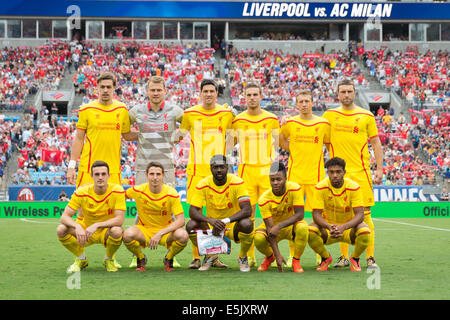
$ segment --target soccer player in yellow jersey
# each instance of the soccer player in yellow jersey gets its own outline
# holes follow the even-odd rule
[[[192,198],[189,214],[191,220],[187,223],[186,227],[192,242],[196,247],[197,243],[195,230],[199,229],[203,230],[212,229],[213,235],[218,235],[225,230],[225,236],[234,241],[241,244],[238,256],[238,260],[240,271],[245,272],[250,271],[247,254],[248,251],[253,242],[254,230],[253,223],[250,219],[251,215],[251,207],[248,193],[244,181],[240,178],[233,174],[228,174],[228,164],[224,155],[215,155],[211,160],[210,168],[212,175],[203,179],[197,184],[195,193]],[[211,266],[217,267],[218,255],[206,255],[202,265],[199,269],[201,271],[209,270]],[[206,207],[206,217],[203,213],[202,210],[204,203]]]
[[[261,109],[260,103],[262,99],[262,92],[260,86],[255,83],[248,83],[245,88],[244,94],[247,106],[247,110],[237,115],[232,124],[232,134],[235,138],[235,143],[239,143],[239,159],[238,176],[245,181],[250,196],[250,200],[252,207],[252,213],[251,220],[255,220],[256,205],[260,196],[267,190],[270,189],[269,174],[270,165],[274,159],[274,143],[278,149],[279,122],[277,116],[271,113]],[[249,266],[255,266],[256,262],[254,244],[249,251]]]
[[[80,107],[76,133],[71,149],[70,161],[68,167],[67,178],[69,184],[75,184],[75,172],[76,162],[80,156],[80,160],[76,182],[76,187],[92,182],[89,169],[92,163],[97,160],[102,160],[109,164],[111,177],[110,182],[114,183],[121,184],[121,170],[120,166],[121,152],[121,139],[122,135],[126,140],[131,140],[129,115],[127,106],[123,103],[113,99],[114,91],[116,84],[116,78],[112,73],[106,72],[100,75],[97,80],[98,99]]]
[[[316,270],[319,271],[326,271],[332,260],[331,256],[324,246],[332,244],[337,242],[351,244],[355,246],[354,251],[349,260],[352,271],[361,271],[359,260],[360,256],[369,244],[370,238],[370,230],[367,224],[363,222],[364,216],[362,192],[358,184],[349,178],[344,178],[346,162],[340,158],[334,157],[327,161],[325,165],[327,169],[328,177],[317,184],[312,205],[313,207],[313,222],[309,227],[309,244],[312,249],[322,257],[322,261]]]
[[[123,240],[125,245],[137,258],[137,271],[145,271],[147,260],[141,249],[147,247],[151,249],[157,249],[158,245],[166,246],[168,251],[163,260],[164,266],[164,270],[169,272],[174,270],[173,265],[173,258],[184,249],[189,239],[188,235],[184,227],[185,221],[183,209],[180,201],[180,197],[175,189],[163,183],[164,175],[164,168],[162,164],[158,162],[150,162],[146,169],[146,176],[149,182],[127,189],[126,194],[126,198],[135,199],[137,207],[139,220],[137,224],[125,230]]]
[[[377,167],[374,177],[374,182],[377,184],[381,183],[383,174],[383,153],[381,143],[379,138],[374,115],[369,111],[354,105],[355,93],[355,88],[352,80],[343,80],[338,85],[338,95],[341,106],[335,109],[328,110],[322,115],[331,123],[330,157],[339,157],[345,160],[347,164],[347,170],[346,177],[351,179],[358,183],[361,188],[363,194],[364,208],[364,222],[370,226],[371,234],[370,244],[366,252],[366,257],[368,268],[377,268],[374,256],[374,237],[375,235],[373,222],[371,216],[371,208],[374,204],[373,187],[372,177],[370,169],[370,156],[367,142],[371,143],[373,150]],[[348,244],[341,244],[341,256],[335,267],[345,266],[345,263],[348,258]]]
[[[289,151],[289,156],[287,180],[298,183],[301,187],[301,191],[305,200],[305,211],[311,212],[311,202],[313,198],[314,188],[317,183],[325,178],[324,161],[323,153],[324,145],[329,144],[331,127],[329,121],[313,114],[312,109],[314,104],[311,91],[307,90],[301,90],[296,97],[296,104],[299,114],[288,119],[281,129],[280,140],[280,144],[282,148]],[[294,246],[291,240],[289,244],[290,250],[290,255],[287,266],[292,265],[292,257],[294,253]]]
[[[227,130],[231,129],[232,121],[235,118],[233,112],[228,108],[217,104],[218,86],[213,80],[206,79],[201,82],[200,89],[201,104],[192,107],[185,110],[180,127],[180,134],[183,136],[190,132],[190,150],[187,168],[187,203],[190,203],[199,181],[211,174],[210,169],[210,160],[214,154],[226,154],[226,144],[225,142]],[[200,267],[200,256],[193,245],[193,260],[189,267],[197,269]]]
[[[90,168],[90,173],[94,182],[93,184],[88,184],[76,189],[64,211],[61,217],[61,223],[57,228],[57,236],[62,245],[75,255],[75,262],[67,270],[67,272],[77,272],[88,266],[88,261],[84,253],[84,247],[94,244],[103,244],[106,248],[106,253],[104,263],[107,271],[114,272],[118,270],[112,259],[113,256],[120,246],[122,241],[122,226],[126,209],[125,196],[125,192],[122,186],[108,182],[109,176],[109,168],[107,163],[102,161],[95,161]],[[83,211],[83,217],[74,222],[73,217],[80,207]]]
[[[265,255],[265,259],[258,269],[258,271],[266,271],[273,261],[276,261],[279,271],[283,273],[283,266],[286,262],[280,253],[278,247],[278,241],[285,239],[294,242],[294,254],[292,264],[293,271],[297,273],[303,273],[300,260],[308,241],[308,224],[303,220],[304,214],[304,201],[300,186],[296,182],[287,181],[287,174],[285,166],[280,162],[273,162],[270,168],[270,180],[271,188],[263,193],[258,202],[260,210],[264,223],[258,227],[255,233],[254,241],[258,250]]]
[[[104,72],[97,79],[97,83],[98,99],[80,107],[76,133],[71,149],[71,152],[67,175],[67,180],[69,184],[76,184],[77,188],[85,184],[93,182],[89,171],[92,163],[97,160],[101,160],[107,162],[110,168],[110,182],[121,185],[121,169],[120,165],[121,155],[121,140],[122,136],[127,140],[132,140],[132,136],[130,130],[130,123],[128,110],[125,104],[114,99],[114,92],[116,85],[116,79],[113,73],[108,72]],[[75,181],[75,169],[78,158],[80,158],[78,173]],[[114,263],[120,268],[120,265],[113,256]],[[77,217],[82,217],[84,213],[78,212]]]

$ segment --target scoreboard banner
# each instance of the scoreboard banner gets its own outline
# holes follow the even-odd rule
[[[372,216],[375,218],[450,218],[449,202],[378,202],[372,209]],[[0,219],[26,219],[49,218],[60,218],[68,202],[17,202],[11,201],[9,202],[0,202]],[[125,215],[126,218],[135,218],[137,213],[136,203],[132,201],[126,201],[127,209]],[[185,217],[189,219],[189,204],[182,202]],[[261,217],[258,207],[256,213],[256,217]],[[307,212],[304,217],[311,218],[311,213]]]
[[[100,18],[104,17],[115,18],[159,18],[214,19],[295,19],[318,20],[360,20],[378,18],[382,20],[450,20],[450,3],[406,3],[332,2],[262,1],[258,2],[252,1],[161,1],[145,0],[135,1],[113,0],[61,0],[57,1],[41,0],[23,0],[7,1],[1,0],[0,16],[28,16],[65,17]]]

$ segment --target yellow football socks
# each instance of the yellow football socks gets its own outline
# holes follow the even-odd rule
[[[144,257],[144,255],[142,251],[141,250],[140,244],[137,240],[133,240],[127,243],[125,241],[124,243],[127,249],[131,252],[139,259],[143,259]]]
[[[273,253],[273,251],[268,241],[267,241],[265,233],[260,231],[256,231],[254,237],[254,242],[255,246],[258,250],[259,251],[267,257],[271,256]]]
[[[317,253],[323,258],[327,259],[330,255],[326,249],[322,238],[320,235],[320,232],[318,228],[311,226],[309,226],[309,234],[308,243],[313,250]]]
[[[370,238],[371,234],[370,229],[366,227],[365,227],[358,229],[356,232],[355,247],[354,251],[352,255],[353,258],[359,258],[360,256],[368,246],[370,242]]]
[[[115,239],[109,235],[106,242],[106,256],[112,258],[114,254],[119,248],[122,242],[122,236],[120,236],[120,238]]]
[[[293,258],[300,259],[308,242],[308,225],[305,223],[297,223],[294,228],[295,228],[295,237],[294,242],[295,246],[294,248],[294,252],[292,256]]]
[[[248,253],[251,246],[255,247],[254,246],[253,244],[254,238],[254,231],[250,232],[252,233],[248,233],[238,232],[238,234],[239,240],[241,244],[239,255],[239,258],[243,258],[243,257],[247,256]]]
[[[370,210],[364,212],[364,221],[369,227],[371,232],[370,237],[369,244],[366,250],[366,257],[374,256],[374,244],[375,236],[374,225],[371,217]]]
[[[75,236],[69,234],[62,238],[58,238],[58,239],[64,247],[74,254],[77,258],[78,257],[82,255],[84,251],[84,247],[80,247]]]
[[[179,253],[186,247],[187,243],[183,243],[176,241],[172,241],[169,251],[166,256],[167,259],[169,260],[173,260],[174,257]]]

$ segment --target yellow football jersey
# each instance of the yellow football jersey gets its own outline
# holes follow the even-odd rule
[[[205,177],[210,175],[210,161],[211,157],[217,154],[226,154],[226,150],[225,139],[227,130],[230,129],[234,116],[231,110],[220,105],[216,105],[215,109],[209,110],[204,109],[202,105],[197,105],[186,110],[183,115],[182,122],[180,126],[180,130],[190,132],[190,150],[188,166],[186,171],[188,175],[201,176]]]
[[[322,115],[331,123],[331,130],[330,149],[331,157],[340,157],[346,161],[346,172],[358,172],[365,171],[370,173],[370,156],[368,146],[368,140],[374,137],[378,136],[378,132],[374,115],[371,112],[360,107],[356,107],[352,110],[348,111],[344,110],[342,106],[335,109],[328,110]]]
[[[323,209],[322,216],[329,224],[343,224],[351,220],[354,216],[353,208],[359,207],[363,207],[363,199],[361,190],[358,184],[352,180],[344,177],[344,183],[342,187],[337,189],[332,186],[328,177],[327,177],[316,185],[312,205],[313,210],[316,209]]]
[[[222,219],[230,217],[239,211],[240,207],[239,203],[243,201],[250,201],[248,192],[244,181],[240,178],[232,174],[227,174],[227,181],[224,185],[218,186],[214,183],[212,174],[209,176],[201,180],[196,187],[196,191],[192,198],[191,205],[202,208],[204,203],[206,204],[206,210],[207,216],[216,219]]]
[[[135,200],[137,208],[139,220],[138,223],[147,227],[158,230],[163,229],[170,225],[174,221],[174,217],[181,214],[184,214],[179,195],[175,189],[169,186],[164,184],[162,190],[159,194],[155,194],[150,191],[148,182],[140,185],[132,187],[126,190],[126,197]]]
[[[275,225],[289,218],[295,214],[294,207],[304,207],[304,200],[301,192],[301,188],[296,182],[286,181],[286,191],[283,195],[279,196],[274,195],[271,189],[265,191],[260,198],[258,202],[259,207],[262,218],[265,219],[272,218]]]
[[[240,164],[260,166],[269,166],[274,159],[273,134],[278,135],[279,123],[277,116],[264,110],[258,115],[249,115],[247,111],[245,111],[236,116],[232,123],[233,136],[237,137],[239,145]]]
[[[114,211],[119,210],[126,211],[125,192],[122,186],[116,184],[108,183],[107,191],[103,194],[99,195],[94,192],[94,185],[90,184],[84,185],[75,190],[68,204],[69,207],[76,211],[81,208],[82,209],[83,217],[78,218],[83,220],[87,227],[94,223],[108,220],[114,217]]]
[[[101,160],[108,163],[110,173],[120,173],[121,145],[121,134],[126,133],[130,131],[130,125],[128,109],[124,103],[114,100],[111,105],[105,106],[98,103],[98,101],[92,101],[87,104],[80,107],[77,128],[86,131],[86,137],[80,159],[79,171],[90,173],[90,168],[93,162],[97,160]]]
[[[323,157],[323,147],[330,142],[330,133],[331,129],[330,124],[327,120],[321,117],[314,116],[313,120],[304,120],[298,115],[288,119],[286,123],[281,127],[281,132],[286,139],[289,138],[289,143],[290,155],[288,165],[288,175],[287,177],[289,181],[294,181],[300,184],[315,184],[325,178],[324,162]]]

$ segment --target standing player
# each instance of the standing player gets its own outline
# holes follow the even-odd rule
[[[325,165],[327,169],[328,177],[323,180],[316,185],[316,190],[313,201],[313,222],[309,227],[309,244],[312,249],[323,258],[316,271],[326,271],[333,260],[331,256],[324,246],[338,242],[342,243],[353,244],[355,248],[349,262],[352,271],[361,271],[359,257],[368,246],[370,239],[370,230],[367,224],[363,223],[364,215],[362,192],[357,183],[348,178],[344,178],[346,162],[342,159],[337,157],[329,159]]]
[[[301,90],[296,97],[296,106],[299,112],[299,115],[289,118],[281,128],[280,143],[282,147],[290,152],[288,168],[287,180],[297,183],[301,186],[301,189],[304,199],[306,195],[305,206],[305,211],[311,212],[311,202],[313,198],[314,188],[317,183],[325,178],[323,154],[324,145],[329,144],[331,126],[327,119],[313,115],[312,108],[314,104],[311,91],[307,90]],[[288,266],[292,264],[292,258],[294,251],[294,247],[292,242],[290,242],[290,256],[288,262]]]
[[[106,249],[106,253],[104,263],[107,271],[114,272],[118,270],[112,258],[114,254],[121,245],[123,231],[122,226],[126,209],[125,196],[125,192],[120,185],[107,182],[110,176],[108,163],[101,161],[95,161],[90,168],[90,173],[94,183],[84,185],[76,189],[64,211],[61,217],[61,223],[57,228],[57,236],[62,245],[75,255],[75,262],[66,271],[71,273],[78,272],[88,266],[88,261],[84,253],[84,247],[94,244],[103,244]],[[73,217],[79,208],[83,210],[83,217],[74,222]]]
[[[168,251],[163,260],[165,271],[173,271],[173,258],[184,249],[188,241],[188,235],[184,227],[185,220],[183,210],[178,193],[174,188],[163,183],[165,174],[163,165],[158,162],[150,162],[147,166],[146,172],[147,182],[128,189],[126,192],[126,198],[135,199],[138,211],[139,223],[125,230],[123,238],[125,246],[137,257],[137,271],[145,271],[145,267],[147,260],[140,247],[149,247],[156,250],[159,244],[167,247]]]
[[[255,233],[254,241],[258,250],[265,255],[265,259],[258,269],[258,271],[266,271],[273,261],[276,261],[279,271],[283,272],[283,264],[285,261],[278,249],[278,241],[285,239],[294,242],[294,250],[292,266],[294,272],[299,273],[304,272],[300,264],[300,259],[308,241],[308,224],[303,220],[304,214],[304,201],[300,186],[296,182],[287,181],[287,175],[285,166],[280,162],[273,162],[270,168],[270,180],[271,188],[263,193],[258,202],[261,213],[264,223],[258,227]]]
[[[109,164],[111,177],[110,182],[114,183],[121,184],[120,166],[121,142],[122,135],[127,140],[131,140],[130,125],[128,109],[125,104],[114,99],[113,98],[116,82],[115,76],[109,72],[104,72],[97,79],[98,99],[80,107],[76,133],[71,149],[70,161],[68,167],[67,178],[69,184],[76,184],[77,188],[87,183],[92,183],[90,172],[90,167],[93,162],[101,159]],[[78,173],[75,181],[75,169],[78,158],[80,158]]]
[[[383,174],[383,153],[381,143],[379,138],[374,115],[369,111],[354,105],[355,94],[355,89],[353,81],[349,80],[343,80],[338,85],[338,96],[341,106],[335,109],[328,110],[322,115],[331,123],[330,157],[339,157],[345,160],[347,164],[347,170],[346,177],[351,179],[357,183],[361,188],[363,196],[364,208],[364,221],[370,228],[371,232],[370,243],[367,249],[366,255],[367,265],[370,268],[378,268],[374,258],[374,237],[375,235],[373,222],[371,216],[371,208],[374,204],[373,188],[372,177],[370,169],[370,156],[368,146],[369,140],[373,149],[377,168],[374,177],[375,183],[381,183]],[[348,265],[348,245],[344,243],[341,246],[341,256],[335,267],[342,267]]]
[[[174,143],[174,136],[177,126],[177,122],[181,122],[183,111],[180,107],[165,102],[166,89],[165,85],[164,78],[157,76],[152,76],[149,80],[147,89],[147,93],[149,100],[146,104],[135,105],[129,112],[130,120],[130,124],[137,123],[138,128],[138,132],[131,132],[131,140],[138,140],[136,155],[136,186],[147,182],[146,171],[147,164],[151,161],[157,161],[161,163],[165,169],[164,172],[164,183],[174,188],[175,186],[175,172],[173,155]],[[137,263],[135,255],[129,267],[135,268]],[[180,266],[175,259],[174,265],[176,268]],[[136,217],[135,225],[138,223],[138,217]]]
[[[110,183],[121,184],[121,169],[120,164],[121,156],[121,137],[127,140],[131,139],[129,116],[128,110],[125,104],[113,99],[116,83],[115,75],[109,72],[104,72],[97,79],[98,99],[80,107],[76,133],[71,148],[71,152],[67,175],[67,180],[69,184],[76,184],[77,188],[85,184],[93,182],[89,171],[92,163],[97,160],[102,160],[108,163],[110,170]],[[75,180],[75,169],[78,158],[80,158],[78,173]],[[82,217],[83,213],[79,212],[77,216]],[[116,266],[121,267],[114,258]]]
[[[247,106],[247,110],[241,113],[234,119],[232,124],[233,134],[236,137],[235,142],[239,142],[239,159],[238,176],[245,181],[250,196],[250,200],[252,207],[252,214],[251,218],[254,223],[255,220],[256,205],[260,196],[267,190],[270,189],[269,172],[270,166],[274,156],[273,137],[278,147],[278,138],[279,122],[277,116],[271,113],[261,109],[260,103],[262,99],[262,92],[260,86],[255,83],[250,83],[245,86],[244,94]],[[253,244],[249,251],[249,266],[256,266],[255,249]]]
[[[218,86],[213,80],[206,79],[201,82],[200,89],[200,95],[202,103],[185,110],[180,128],[180,134],[183,136],[189,132],[190,134],[190,147],[189,160],[187,168],[187,203],[191,204],[191,199],[196,191],[196,187],[199,181],[211,174],[210,167],[210,161],[213,155],[218,154],[225,154],[226,148],[225,143],[226,131],[231,128],[232,122],[234,115],[231,110],[223,106],[217,104]],[[197,270],[200,266],[200,258],[196,246],[193,245],[193,260],[189,267]],[[216,263],[221,263],[218,259]]]
[[[250,271],[247,254],[248,251],[253,242],[254,232],[253,222],[250,220],[251,214],[251,207],[247,190],[244,181],[233,174],[228,174],[228,164],[224,155],[216,155],[212,157],[210,168],[211,175],[203,179],[197,184],[195,193],[192,198],[189,213],[191,220],[187,223],[186,228],[192,243],[196,246],[196,229],[206,230],[212,228],[213,235],[218,235],[225,229],[225,236],[234,241],[241,244],[238,259],[240,271],[245,272]],[[202,265],[199,269],[201,271],[209,270],[211,266],[218,266],[214,263],[218,260],[218,255],[206,255]],[[202,210],[204,203],[206,207],[206,216],[203,214]]]

